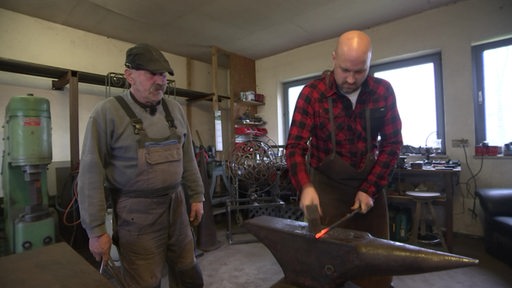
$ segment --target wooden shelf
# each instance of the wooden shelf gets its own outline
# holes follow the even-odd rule
[[[262,106],[266,104],[264,102],[256,101],[240,100],[236,100],[235,103],[244,105],[253,106]]]
[[[414,198],[410,196],[406,195],[401,195],[395,192],[391,191],[387,191],[387,196],[388,202],[414,202]],[[442,193],[440,197],[433,200],[434,205],[445,205],[446,200],[447,202],[446,195],[443,194]]]
[[[246,122],[240,121],[238,120],[235,124],[235,126],[259,126],[266,125],[266,123],[265,121],[255,122]]]
[[[53,79],[52,84],[52,89],[57,90],[61,90],[68,84],[66,80],[68,74],[70,73],[77,77],[79,83],[83,83],[104,86],[106,86],[108,80],[107,75],[103,75],[80,71],[32,63],[8,59],[0,57],[0,71],[16,73]],[[166,91],[168,94],[177,96],[187,98],[187,101],[210,100],[214,94],[175,87],[173,87],[171,91]],[[120,72],[116,76],[118,81],[111,81],[110,87],[124,88],[126,84],[124,77],[119,78]],[[229,99],[229,97],[223,96],[218,97],[222,99]]]
[[[246,91],[256,91],[255,60],[227,51],[213,45],[212,50],[212,89],[215,95],[218,90],[218,84],[217,73],[220,67],[228,69],[228,83],[226,88],[229,93],[230,103],[228,121],[223,139],[233,139],[224,142],[224,152],[221,159],[226,160],[231,159],[231,151],[235,145],[237,135],[234,128],[241,122],[239,120],[241,115],[247,112],[250,116],[256,114],[258,106],[263,105],[265,103],[254,101],[243,101],[240,97],[240,93]],[[213,110],[219,110],[214,101]]]

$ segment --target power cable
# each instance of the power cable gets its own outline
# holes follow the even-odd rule
[[[476,206],[476,200],[477,198],[475,193],[471,192],[471,183],[473,183],[473,191],[477,192],[477,177],[481,172],[483,169],[483,156],[481,157],[480,166],[477,172],[475,174],[473,171],[468,161],[468,157],[465,145],[462,145],[462,149],[463,148],[466,165],[470,174],[470,176],[466,181],[462,183],[460,183],[465,185],[467,194],[471,196],[473,199],[473,207],[468,209],[471,213],[473,219],[477,219]]]

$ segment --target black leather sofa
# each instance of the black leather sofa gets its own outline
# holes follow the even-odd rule
[[[481,188],[476,191],[476,195],[479,199],[480,205],[484,213],[484,240],[486,251],[490,254],[512,266],[512,188]]]

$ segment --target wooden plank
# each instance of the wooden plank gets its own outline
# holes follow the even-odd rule
[[[80,158],[79,145],[80,147],[79,136],[79,87],[78,89],[79,77],[76,71],[68,71],[69,93],[69,107],[70,141],[70,162],[72,171],[78,171],[78,169]]]

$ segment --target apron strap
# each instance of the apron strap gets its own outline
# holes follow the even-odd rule
[[[176,128],[175,122],[173,117],[172,116],[172,115],[165,99],[162,99],[162,105],[165,115],[167,121],[170,128]]]
[[[335,157],[336,153],[336,145],[334,120],[333,109],[332,101],[332,97],[328,97],[329,113],[330,127],[331,133],[332,153],[330,157],[333,158]]]
[[[134,134],[139,135],[140,133],[144,133],[144,130],[142,120],[136,116],[135,112],[131,109],[129,105],[126,101],[121,95],[116,95],[118,96],[114,96],[114,97],[121,106],[127,115],[130,119],[134,130]]]
[[[372,146],[371,148],[371,125],[370,110],[371,109],[367,108],[365,110],[366,132],[367,144],[367,154],[369,154],[371,150]]]
[[[137,117],[135,113],[131,108],[124,98],[120,95],[113,96],[123,109],[127,115],[130,119],[134,130],[134,134],[138,135],[145,132],[143,127],[143,123],[141,119]],[[166,120],[170,128],[176,128],[175,122],[165,99],[162,99],[162,105],[165,115]]]

